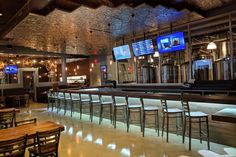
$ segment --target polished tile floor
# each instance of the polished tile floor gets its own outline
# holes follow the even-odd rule
[[[84,114],[82,120],[79,120],[79,114],[75,113],[71,119],[70,114],[64,115],[62,110],[58,115],[56,112],[47,111],[46,104],[31,104],[29,112],[24,109],[18,114],[17,120],[36,117],[39,121],[43,121],[47,120],[56,122],[65,126],[65,131],[61,135],[59,150],[60,157],[200,157],[196,151],[207,148],[206,143],[200,144],[199,140],[192,140],[192,151],[188,151],[188,147],[187,138],[185,144],[182,144],[182,140],[181,136],[177,136],[173,134],[170,135],[170,142],[166,144],[166,139],[158,136],[154,129],[146,129],[146,134],[143,138],[140,131],[140,127],[132,125],[128,134],[126,131],[126,126],[124,123],[120,122],[117,123],[117,129],[114,129],[113,126],[108,119],[104,119],[101,125],[98,124],[98,118],[94,116],[94,121],[92,124],[89,120],[89,116]],[[211,150],[221,154],[225,154],[223,148],[228,147],[220,144],[211,143]],[[25,155],[28,156],[28,150]]]

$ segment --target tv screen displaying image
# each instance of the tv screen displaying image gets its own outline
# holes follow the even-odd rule
[[[178,33],[171,34],[164,36],[157,37],[157,44],[159,53],[171,52],[176,51],[183,50],[185,49],[185,45],[184,34],[183,32],[176,32]]]
[[[17,65],[6,65],[4,68],[4,73],[7,74],[17,74],[18,70],[18,69]]]
[[[154,52],[154,47],[152,41],[152,39],[148,39],[146,40],[133,43],[132,44],[132,45],[134,56],[138,57],[139,56],[154,54],[155,50]]]
[[[127,59],[130,59],[131,57],[131,55],[129,45],[122,45],[124,46],[114,47],[113,50],[113,54],[116,61]]]

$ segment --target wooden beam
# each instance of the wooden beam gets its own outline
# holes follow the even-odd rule
[[[24,47],[20,46],[14,46],[10,47],[10,48],[5,45],[0,45],[0,53],[10,54],[25,55],[39,55],[51,57],[58,57],[75,58],[89,58],[89,56],[88,55],[78,54],[68,54],[60,53],[50,52],[42,51],[38,51],[34,49]]]

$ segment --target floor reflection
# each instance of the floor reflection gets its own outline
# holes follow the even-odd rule
[[[126,131],[126,125],[122,122],[117,122],[117,129],[114,129],[112,125],[109,120],[103,119],[102,125],[98,125],[99,118],[94,117],[94,121],[92,124],[89,120],[89,116],[84,114],[82,120],[79,119],[79,114],[75,113],[71,118],[68,112],[68,115],[64,116],[62,111],[58,114],[54,112],[49,112],[45,111],[41,112],[35,112],[32,108],[31,117],[37,117],[39,121],[43,121],[48,120],[56,122],[65,126],[65,131],[61,135],[59,151],[60,156],[65,157],[200,157],[200,155],[196,152],[200,149],[205,149],[207,148],[206,144],[200,144],[198,140],[193,140],[193,147],[192,151],[188,151],[188,144],[182,144],[182,140],[181,136],[170,135],[171,143],[166,143],[164,138],[158,136],[154,129],[146,129],[146,134],[143,138],[139,126],[135,126],[131,125],[130,131],[128,134]],[[212,150],[220,153],[224,152],[223,150],[224,146],[222,145],[211,143]],[[16,118],[22,118],[20,115]]]

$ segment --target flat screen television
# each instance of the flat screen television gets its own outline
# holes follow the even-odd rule
[[[178,32],[176,33],[175,33],[164,36],[157,37],[157,44],[159,53],[163,53],[177,51],[183,50],[185,49],[185,45],[184,34],[183,32]]]
[[[153,54],[155,53],[154,48],[152,41],[152,39],[149,39],[141,41],[133,43],[132,44],[132,45],[134,56],[139,57],[137,56],[141,56]]]
[[[17,74],[18,70],[18,69],[17,65],[8,65],[4,66],[4,73],[7,74]]]
[[[115,47],[113,49],[114,60],[117,61],[126,59],[130,59],[131,57],[131,55],[129,45],[121,45],[123,46]]]

